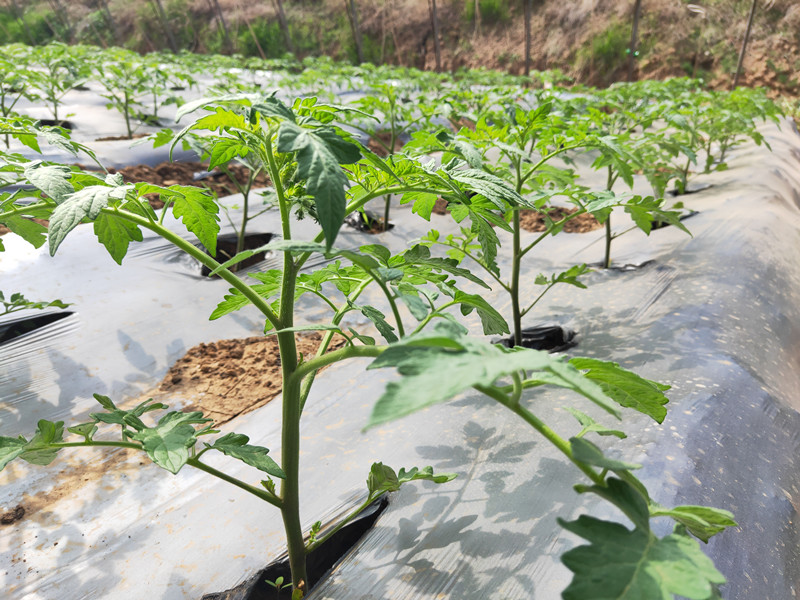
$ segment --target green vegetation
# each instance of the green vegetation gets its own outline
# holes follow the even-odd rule
[[[37,248],[46,243],[52,255],[76,227],[90,222],[100,243],[118,264],[147,229],[195,259],[231,286],[209,318],[218,319],[248,306],[261,312],[267,334],[278,336],[283,379],[280,465],[242,434],[220,434],[200,412],[178,412],[152,400],[125,410],[107,396],[95,395],[102,408],[74,426],[43,419],[30,437],[0,437],[0,469],[16,458],[34,465],[49,465],[62,450],[87,446],[135,449],[172,474],[189,465],[275,506],[283,519],[295,597],[307,594],[306,556],[331,535],[301,528],[300,422],[318,370],[354,358],[372,358],[369,369],[392,368],[398,373],[375,404],[367,426],[373,427],[474,389],[505,407],[551,444],[585,479],[574,489],[608,500],[630,520],[628,526],[587,515],[561,525],[589,542],[562,557],[574,575],[564,599],[609,598],[620,588],[642,590],[642,597],[690,596],[699,600],[713,599],[724,579],[697,544],[736,524],[728,511],[698,506],[661,507],[634,473],[641,465],[608,457],[593,436],[625,439],[623,430],[606,426],[583,412],[589,402],[614,420],[633,410],[660,424],[665,419],[668,386],[644,379],[612,362],[558,356],[518,346],[523,317],[538,303],[522,306],[519,296],[522,261],[535,246],[562,232],[566,221],[588,212],[607,225],[606,266],[610,265],[611,210],[627,211],[636,227],[649,234],[656,220],[680,226],[678,210],[664,208],[663,191],[671,181],[684,193],[693,166],[706,172],[722,168],[728,149],[748,138],[763,143],[755,125],[764,118],[777,119],[778,111],[760,92],[708,93],[689,80],[645,83],[577,94],[521,88],[522,79],[484,71],[463,71],[456,78],[404,69],[340,66],[328,60],[248,60],[238,82],[224,72],[242,65],[242,58],[178,56],[139,58],[125,52],[55,45],[33,50],[13,47],[19,71],[45,73],[37,88],[58,120],[61,97],[78,82],[100,77],[111,107],[121,111],[131,135],[133,115],[147,101],[155,80],[163,91],[175,66],[188,82],[196,71],[212,75],[232,92],[183,103],[176,117],[193,119],[181,132],[157,134],[155,142],[201,146],[211,169],[237,162],[269,176],[273,203],[280,217],[281,239],[219,263],[213,256],[220,227],[221,202],[198,187],[124,182],[120,177],[26,158],[10,149],[0,154],[4,164],[0,181],[0,222]],[[335,242],[346,217],[362,210],[369,202],[391,196],[412,206],[412,212],[429,221],[438,198],[443,200],[460,233],[446,236],[435,230],[396,253],[378,243],[340,249]],[[73,151],[86,150],[63,130],[14,114],[15,87],[0,96],[9,108],[0,119],[0,134],[38,150],[40,141]],[[446,484],[453,474],[435,474],[430,467],[395,470],[376,461],[367,477],[367,497],[344,521],[353,518],[373,500],[417,479]],[[547,386],[573,391],[575,427],[558,433],[544,421],[537,399]],[[520,210],[547,211],[562,202],[577,210],[558,222],[546,217],[546,230],[525,246],[520,229]],[[587,265],[566,265],[560,273],[539,273],[535,279],[545,293],[559,283],[582,287]],[[217,451],[254,468],[255,485],[209,465],[202,457]],[[283,258],[281,269],[238,273],[237,265],[258,251],[273,251]],[[582,185],[573,160],[586,152],[608,183],[600,190]],[[484,336],[514,332],[516,344],[509,349],[469,335],[464,318],[476,314]],[[324,88],[374,90],[355,105],[343,106],[325,100]],[[315,356],[298,356],[295,335],[308,329],[321,332],[323,340]],[[256,71],[272,70],[275,88],[294,91],[299,98],[288,104],[260,88]],[[637,168],[652,181],[654,197],[616,191],[617,180],[630,186]],[[344,125],[373,134],[388,131],[383,157],[365,147]],[[300,309],[302,296],[315,297],[328,311],[325,319],[307,322]],[[512,328],[487,292],[493,284],[511,296]],[[307,215],[319,223],[316,235],[297,239],[293,213]],[[676,530],[659,538],[650,526],[653,518],[672,518]],[[363,316],[371,327],[357,330],[345,324],[350,312]],[[416,131],[401,153],[395,145],[399,134]],[[367,288],[380,293],[379,305],[363,304]],[[157,193],[165,207],[155,211],[145,196]],[[510,273],[502,273],[497,259],[502,251],[510,262]],[[186,230],[182,235],[165,225],[168,214]],[[336,335],[346,340],[341,349],[331,346]],[[620,563],[619,544],[628,548],[624,563]],[[105,65],[93,74],[82,65]],[[153,95],[154,110],[163,99],[160,93]],[[31,219],[49,220],[47,228]]]

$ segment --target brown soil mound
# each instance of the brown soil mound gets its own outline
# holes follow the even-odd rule
[[[117,171],[110,169],[110,173],[117,172],[121,173],[126,183],[146,182],[156,185],[167,187],[173,185],[190,185],[209,189],[218,196],[225,196],[238,193],[238,189],[226,174],[216,168],[209,173],[207,166],[197,162],[165,162],[153,167],[145,165],[140,165],[121,168]],[[245,167],[238,165],[229,165],[229,169],[239,183],[243,185],[248,181],[249,172]],[[269,181],[268,177],[262,171],[256,178],[254,187],[264,187],[268,185]],[[163,208],[163,202],[159,199],[157,194],[148,194],[147,197],[154,209]],[[205,174],[209,175],[201,179],[195,179],[195,174]]]
[[[568,233],[583,233],[595,230],[603,227],[592,214],[584,213],[566,222],[562,230]],[[520,210],[520,220],[521,228],[530,232],[542,232],[546,230],[545,219],[543,214],[534,210]],[[569,215],[577,212],[578,208],[571,208],[555,207],[548,210],[548,215],[552,221],[558,221]]]
[[[186,408],[201,411],[217,424],[222,424],[243,413],[251,411],[267,403],[281,392],[282,376],[277,337],[271,336],[226,340],[210,343],[202,343],[190,349],[168,372],[158,388],[159,392],[178,392],[192,403]],[[323,337],[318,331],[297,336],[297,352],[307,357],[315,354]],[[331,344],[331,349],[342,346],[344,341],[340,339]]]

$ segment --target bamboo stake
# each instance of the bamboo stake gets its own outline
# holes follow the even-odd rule
[[[294,54],[294,48],[284,10],[282,0],[273,0],[274,5],[275,5],[280,27],[283,33],[288,51]]]
[[[434,46],[436,66],[436,71],[437,73],[441,72],[441,57],[439,37],[439,25],[438,21],[436,0],[429,0],[429,6],[430,16],[432,23],[434,39]]]
[[[118,44],[119,40],[119,35],[117,26],[115,21],[105,0],[96,0],[95,6],[101,10],[108,24],[111,29],[115,43]]]
[[[732,90],[737,87],[742,68],[747,45],[751,31],[757,4],[757,0],[753,0],[749,14],[746,30],[738,60],[736,72],[732,84]]]
[[[157,15],[161,22],[170,46],[170,48],[175,55],[178,51],[178,47],[172,31],[169,25],[161,0],[151,0],[152,6],[156,8]]]
[[[523,0],[524,4],[524,15],[525,37],[525,61],[524,72],[525,76],[529,76],[531,68],[531,28],[532,6],[532,0]]]
[[[26,33],[29,41],[32,46],[36,46],[36,41],[33,36],[24,18],[24,12],[20,10],[19,6],[15,0],[10,0],[11,4],[12,11]]]
[[[266,55],[253,29],[249,19],[244,13],[243,18],[248,28],[250,34],[262,59],[266,61],[267,59]]]
[[[355,0],[344,0],[351,27],[352,32],[357,54],[357,64],[360,64],[364,62],[361,35],[359,27],[357,9],[355,4]]]
[[[216,18],[219,30],[222,32],[223,38],[224,48],[229,51],[232,49],[230,40],[229,31],[220,6],[217,0],[209,0],[212,9],[215,13]]]
[[[634,8],[633,22],[631,34],[631,39],[629,48],[628,63],[628,75],[627,79],[630,83],[634,81],[635,65],[637,55],[638,31],[639,22],[641,10],[641,4],[642,0],[636,0]]]

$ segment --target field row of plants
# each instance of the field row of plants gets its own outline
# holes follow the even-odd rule
[[[562,556],[574,577],[563,598],[715,598],[724,579],[698,545],[736,523],[726,510],[701,506],[663,507],[634,474],[640,465],[620,459],[607,440],[627,437],[619,425],[602,424],[584,412],[581,402],[592,404],[617,421],[632,409],[661,424],[667,413],[667,386],[642,378],[612,362],[558,355],[523,347],[523,322],[550,288],[562,284],[583,288],[588,264],[564,265],[559,273],[539,273],[530,251],[561,233],[568,222],[588,213],[605,227],[605,250],[598,266],[610,267],[612,240],[629,229],[610,226],[620,213],[646,234],[665,223],[685,230],[682,204],[668,205],[664,197],[672,184],[677,195],[688,193],[691,175],[723,169],[730,148],[747,140],[763,143],[757,126],[767,118],[778,122],[779,110],[759,91],[711,92],[690,79],[618,85],[605,90],[557,88],[548,74],[524,81],[486,72],[465,72],[458,78],[387,67],[348,67],[325,62],[233,64],[229,58],[202,59],[202,98],[185,102],[171,88],[198,85],[201,61],[189,55],[141,57],[124,51],[55,45],[41,48],[9,47],[0,85],[0,130],[8,148],[0,154],[0,223],[37,248],[46,244],[52,255],[79,225],[91,223],[99,242],[119,264],[146,229],[178,247],[232,286],[210,318],[216,319],[247,307],[263,314],[266,335],[277,335],[282,365],[282,425],[279,462],[244,435],[220,432],[202,413],[173,411],[157,401],[126,408],[123,400],[96,395],[102,409],[74,425],[42,420],[33,436],[0,437],[0,469],[15,459],[46,466],[67,447],[115,447],[139,451],[172,474],[189,465],[231,484],[275,507],[284,521],[294,599],[308,594],[307,555],[375,500],[415,479],[445,484],[456,475],[425,468],[395,469],[376,461],[368,475],[368,495],[339,526],[327,531],[301,528],[300,424],[305,404],[320,368],[361,357],[374,359],[368,369],[393,368],[399,375],[377,400],[366,427],[373,427],[474,389],[518,416],[577,468],[585,480],[574,488],[610,502],[630,520],[628,526],[587,515],[560,525],[589,542]],[[121,111],[130,136],[140,110],[156,117],[167,96],[179,106],[176,119],[183,128],[167,127],[143,143],[189,145],[214,169],[240,163],[254,175],[265,172],[271,184],[264,198],[280,217],[280,236],[263,247],[241,250],[228,260],[215,259],[223,203],[200,187],[124,182],[120,176],[25,157],[18,149],[47,143],[72,152],[94,153],[62,127],[44,125],[20,114],[19,99],[50,105],[56,124],[63,95],[90,79],[102,86],[111,108]],[[411,204],[413,212],[428,221],[438,202],[458,225],[458,234],[429,233],[398,253],[374,241],[355,249],[337,247],[337,237],[346,220],[379,199],[386,199],[378,230],[388,228],[392,203]],[[574,391],[574,430],[557,432],[547,424],[535,403],[541,390],[554,387]],[[237,479],[205,459],[216,451],[257,469],[259,484]],[[282,255],[282,268],[263,271],[238,270],[239,263],[264,250]],[[310,294],[330,309],[326,322],[307,322],[298,307],[300,298]],[[545,230],[527,244],[521,228],[522,210],[544,214]],[[323,333],[316,356],[298,356],[295,336],[308,329]],[[467,330],[465,318],[477,313],[484,336],[511,334],[507,348]],[[296,238],[295,214],[311,217],[320,225],[315,238]],[[605,186],[590,187],[574,166],[581,161],[604,176]],[[511,315],[503,315],[484,292],[491,289],[509,295]],[[542,293],[532,300],[520,297],[520,279],[533,276]],[[650,522],[663,517],[675,521],[674,532],[658,537]],[[250,186],[243,186],[244,210],[236,229],[243,238],[248,218]],[[197,245],[166,225],[169,213],[197,239]],[[633,194],[634,175],[644,176],[653,195]],[[384,298],[379,306],[363,304],[366,290],[376,288]],[[372,331],[347,325],[354,312],[371,322]],[[331,90],[356,90],[349,103],[335,102]],[[501,269],[500,252],[511,258],[508,273]],[[571,208],[556,220],[549,216],[555,207]],[[286,102],[286,89],[300,96]],[[164,208],[152,208],[154,193]],[[345,346],[331,347],[338,336]]]

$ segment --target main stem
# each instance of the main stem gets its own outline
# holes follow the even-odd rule
[[[519,208],[513,209],[513,237],[512,260],[512,275],[510,289],[512,304],[514,346],[520,346],[522,342],[521,325],[521,320],[522,316],[519,297],[520,289],[520,278],[521,262],[523,255],[521,248],[521,226]],[[518,194],[521,193],[523,182],[521,171],[520,163],[515,161],[516,179],[516,190]]]
[[[282,515],[287,543],[293,589],[301,589],[303,594],[307,593],[306,553],[299,510],[299,477],[301,390],[300,383],[292,376],[298,367],[296,343],[294,333],[285,331],[277,335],[281,360],[283,383],[281,462],[285,476],[281,484]],[[284,251],[279,317],[282,329],[293,327],[293,319],[297,268],[292,253]],[[283,239],[288,240],[292,239],[289,202],[285,196],[279,169],[276,163],[270,139],[268,138],[266,152],[269,174],[276,191],[281,215]]]

